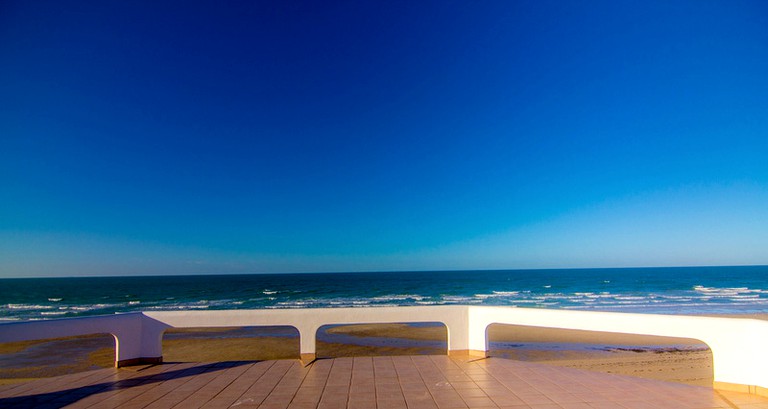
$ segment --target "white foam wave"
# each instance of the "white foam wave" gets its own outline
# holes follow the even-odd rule
[[[7,309],[26,311],[44,309],[51,309],[55,308],[53,306],[43,305],[20,304],[7,304]]]
[[[468,302],[474,300],[474,298],[467,296],[458,296],[446,295],[441,298],[445,301],[452,302]]]
[[[77,311],[89,311],[103,309],[114,308],[120,305],[116,304],[91,304],[93,305],[74,306],[70,306],[69,309]]]
[[[417,301],[422,300],[426,297],[416,294],[392,294],[388,295],[372,297],[371,299],[378,302],[399,301],[403,301],[411,299]]]
[[[145,309],[156,310],[162,311],[165,310],[177,310],[200,309],[207,309],[211,306],[205,305],[161,305],[157,306],[150,306]]]
[[[292,307],[290,306],[301,307],[314,304],[314,302],[312,301],[305,301],[297,300],[295,301],[285,301],[279,302],[276,304],[283,306]]]
[[[751,289],[747,287],[706,287],[701,285],[697,285],[693,287],[694,291],[714,296],[733,296],[745,294],[768,294],[768,290],[762,289]]]
[[[520,295],[520,291],[492,291],[492,293],[488,294],[475,294],[474,296],[481,299],[494,298],[512,297]]]

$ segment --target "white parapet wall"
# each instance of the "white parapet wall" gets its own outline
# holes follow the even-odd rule
[[[448,351],[468,351],[468,318],[466,306],[446,306],[438,307],[420,307],[337,308],[254,310],[188,311],[160,311],[143,313],[148,317],[168,327],[179,328],[248,326],[291,326],[298,329],[300,336],[300,351],[303,360],[310,361],[315,358],[317,330],[323,325],[366,323],[401,323],[440,322],[446,325],[448,332]]]
[[[149,334],[155,334],[160,328],[162,333],[168,326],[162,327],[157,323],[147,319],[145,315],[140,313],[133,313],[63,319],[0,323],[0,342],[11,342],[95,334],[112,334],[115,339],[116,354],[115,361],[117,366],[127,366],[136,363],[148,363],[161,362],[162,349]]]
[[[737,318],[621,313],[582,311],[473,306],[468,308],[469,322],[469,350],[482,353],[488,350],[487,327],[493,323],[541,327],[687,338],[697,339],[707,344],[712,351],[715,386],[719,388],[768,395],[768,354],[765,347],[768,343],[768,322],[761,320]]]
[[[175,328],[262,326],[290,326],[298,329],[300,336],[300,351],[302,360],[308,362],[314,359],[317,330],[322,326],[336,324],[441,322],[448,328],[448,354],[472,354],[485,356],[488,350],[487,327],[493,323],[607,332],[691,338],[701,340],[709,346],[713,353],[715,387],[768,395],[768,355],[764,351],[768,338],[768,322],[750,319],[618,313],[475,306],[420,306],[413,307],[329,308],[264,310],[176,311],[159,311],[52,320],[4,323],[0,324],[0,342],[9,342],[101,333],[110,333],[116,338],[116,366],[162,362],[162,337],[165,330]]]

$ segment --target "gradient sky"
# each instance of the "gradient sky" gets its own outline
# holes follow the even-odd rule
[[[176,2],[2,1],[0,13],[0,277],[212,273],[422,270],[456,269],[768,264],[768,4],[762,1],[592,1],[380,2]]]

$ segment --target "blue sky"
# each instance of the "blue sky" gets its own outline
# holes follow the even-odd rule
[[[761,1],[449,2],[186,2],[7,2],[0,5],[0,232],[0,277],[267,272],[768,264],[768,6]]]

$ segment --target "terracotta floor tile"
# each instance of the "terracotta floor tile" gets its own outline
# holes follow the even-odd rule
[[[302,402],[292,402],[288,407],[288,409],[316,409],[318,404],[314,403]]]
[[[321,402],[317,407],[317,409],[345,409],[348,405],[346,402],[342,401],[331,401],[327,402]]]
[[[518,395],[519,399],[529,405],[538,404],[550,404],[554,403],[553,401],[544,395],[538,394],[530,394],[526,395]]]
[[[559,406],[560,406],[564,409],[594,409],[588,403],[582,402],[570,402],[566,403],[560,403]]]
[[[475,361],[445,356],[412,356],[408,357],[368,357],[319,360],[306,367],[293,360],[271,361],[244,364],[222,363],[195,363],[159,365],[139,371],[107,369],[0,387],[0,407],[24,407],[121,408],[184,407],[225,408],[235,405],[239,408],[286,409],[380,408],[445,409],[494,407],[504,408],[573,409],[619,408],[624,409],[676,408],[705,409],[723,408],[768,409],[768,398],[706,388],[493,358]]]
[[[468,398],[488,398],[488,395],[482,390],[478,388],[479,389],[464,389],[456,390],[456,391],[461,397],[465,399]]]
[[[514,394],[504,395],[491,396],[490,398],[499,406],[521,405],[525,405],[527,404]]]
[[[487,397],[468,397],[463,399],[466,405],[471,408],[477,408],[481,407],[486,408],[497,408],[496,402]]]

